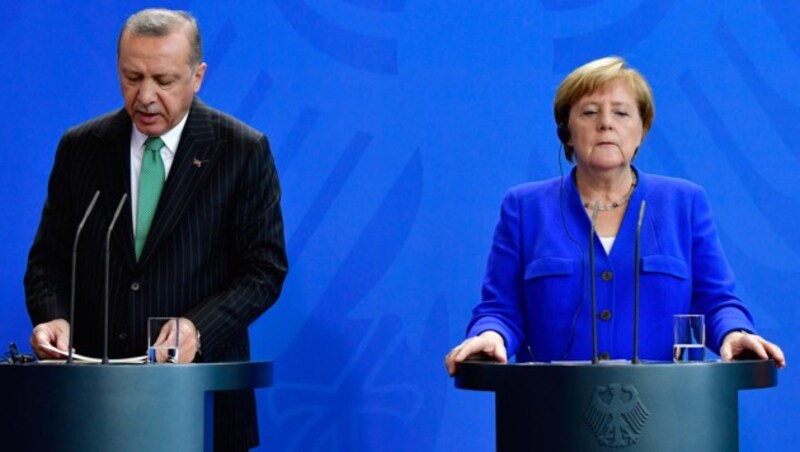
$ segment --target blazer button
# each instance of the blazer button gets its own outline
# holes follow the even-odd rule
[[[609,360],[610,358],[610,354],[606,352],[603,352],[599,354],[598,357],[600,360]]]
[[[130,286],[131,291],[138,291],[140,288],[140,283],[138,282],[133,282]]]
[[[119,340],[124,341],[126,340],[128,336],[126,332],[122,332],[118,334],[118,336]]]
[[[608,320],[611,318],[611,314],[610,310],[606,309],[605,309],[601,311],[599,316],[601,320],[607,321]]]
[[[612,280],[613,278],[613,273],[610,271],[605,271],[601,274],[601,278],[605,281],[607,282]]]

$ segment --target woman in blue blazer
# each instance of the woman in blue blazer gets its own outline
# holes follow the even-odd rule
[[[646,201],[646,214],[641,228],[640,291],[640,358],[671,361],[673,315],[695,313],[706,315],[707,346],[728,361],[748,351],[763,359],[773,358],[780,368],[786,365],[781,349],[756,334],[750,313],[734,293],[734,278],[717,236],[707,198],[701,187],[687,181],[645,174],[631,164],[655,117],[652,91],[643,77],[616,56],[590,62],[569,74],[557,89],[554,110],[559,138],[563,142],[566,159],[576,164],[568,176],[513,187],[504,198],[482,287],[482,300],[474,309],[466,340],[446,356],[446,367],[453,376],[457,363],[479,352],[504,363],[513,354],[520,360],[586,360],[592,358],[590,276],[595,278],[599,359],[632,359],[635,236],[641,202]],[[589,240],[593,210],[597,209],[596,231],[591,244],[595,258],[595,274],[589,275]]]

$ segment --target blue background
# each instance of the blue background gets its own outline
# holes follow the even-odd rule
[[[800,256],[800,193],[797,188],[800,159],[797,126],[800,122],[800,8],[795,1],[505,0],[256,0],[232,2],[166,1],[163,6],[190,10],[199,18],[209,68],[201,95],[206,102],[252,124],[270,137],[284,189],[283,205],[291,269],[280,301],[251,327],[254,359],[275,360],[275,386],[258,392],[263,449],[290,451],[412,450],[416,451],[493,450],[493,395],[455,390],[443,367],[443,355],[461,339],[479,288],[502,193],[513,184],[559,175],[558,148],[551,108],[555,86],[573,67],[607,54],[620,54],[648,77],[656,95],[657,118],[637,160],[641,170],[691,179],[707,189],[724,246],[761,333],[782,345],[790,360],[777,388],[742,393],[740,421],[742,450],[791,450],[800,442],[796,335]],[[90,1],[5,2],[0,12],[0,90],[2,153],[0,197],[0,236],[5,238],[0,264],[0,341],[26,344],[31,328],[25,309],[22,282],[27,253],[36,231],[56,146],[66,128],[122,106],[116,72],[116,37],[125,17],[151,3]]]

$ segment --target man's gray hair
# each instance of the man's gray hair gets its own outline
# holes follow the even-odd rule
[[[118,41],[118,58],[122,36],[126,30],[135,35],[160,37],[167,36],[177,31],[185,30],[191,49],[188,63],[194,70],[202,61],[202,43],[196,19],[189,13],[185,11],[171,10],[160,8],[153,8],[139,11],[128,18],[121,30]]]

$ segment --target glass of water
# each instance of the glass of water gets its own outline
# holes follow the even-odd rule
[[[177,363],[180,343],[179,330],[179,318],[175,317],[152,317],[148,319],[148,361],[151,363]]]
[[[674,315],[674,334],[673,357],[673,362],[703,362],[705,359],[705,330],[704,315],[698,314]]]

